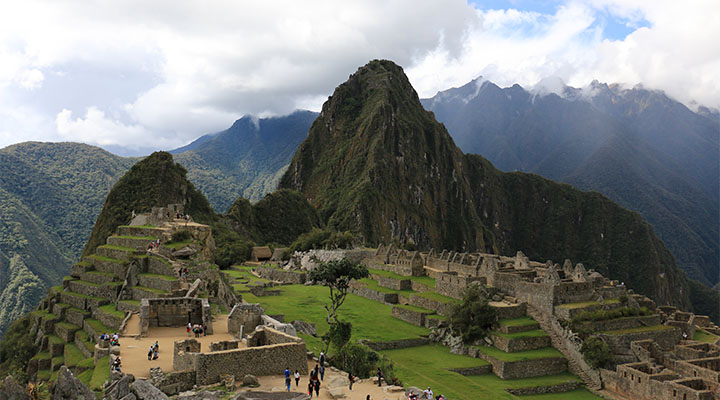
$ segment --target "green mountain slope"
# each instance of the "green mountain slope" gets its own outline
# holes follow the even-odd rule
[[[401,68],[389,61],[373,61],[360,69],[338,88],[326,103],[280,182],[280,187],[301,191],[318,210],[324,223],[340,231],[348,230],[361,236],[369,244],[385,242],[413,243],[423,248],[431,247],[470,251],[493,251],[510,255],[521,249],[534,258],[560,260],[567,257],[618,278],[663,304],[690,305],[688,285],[669,252],[639,215],[624,209],[597,193],[588,193],[530,174],[500,172],[481,156],[463,154],[433,114],[424,110]]]
[[[188,170],[188,178],[205,194],[215,210],[225,212],[240,195],[254,202],[259,200],[277,187],[277,183],[301,141],[306,137],[309,127],[318,114],[308,111],[297,111],[287,116],[257,119],[247,116],[238,120],[227,130],[211,135],[205,135],[187,146],[171,151],[175,156],[175,160]]]
[[[191,215],[197,222],[210,223],[216,219],[215,214],[204,195],[195,189],[192,183],[187,180],[185,168],[174,162],[172,155],[167,152],[156,152],[133,165],[127,173],[121,177],[109,192],[83,252],[84,255],[92,254],[97,247],[105,243],[105,239],[113,233],[119,225],[129,224],[132,211],[138,213],[149,212],[152,207],[179,203],[184,205],[185,212]]]

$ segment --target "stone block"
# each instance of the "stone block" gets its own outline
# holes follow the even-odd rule
[[[397,279],[380,275],[373,274],[373,278],[377,280],[379,286],[395,290],[412,290],[412,284],[411,280],[407,279]]]
[[[426,315],[431,315],[433,312],[422,312],[409,309],[398,306],[392,306],[392,316],[399,319],[417,326],[425,327],[425,319]]]
[[[499,335],[491,334],[492,341],[494,346],[503,351],[510,353],[543,348],[551,346],[551,340],[550,336],[538,336],[528,337],[510,338]]]

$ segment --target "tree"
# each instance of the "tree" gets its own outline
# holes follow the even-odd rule
[[[603,340],[596,336],[591,336],[584,341],[581,347],[580,351],[583,355],[584,359],[594,368],[603,368],[611,365],[613,361],[613,357],[608,345]]]
[[[344,302],[352,280],[365,278],[369,276],[369,272],[365,266],[351,262],[346,257],[341,260],[335,260],[324,263],[309,272],[309,279],[329,287],[331,304],[325,306],[327,313],[326,322],[330,325],[339,323],[337,311]]]
[[[452,329],[460,334],[464,343],[471,343],[485,336],[487,332],[497,320],[496,310],[489,306],[487,299],[484,295],[480,287],[476,285],[472,285],[465,290],[462,303],[455,307],[449,321]]]

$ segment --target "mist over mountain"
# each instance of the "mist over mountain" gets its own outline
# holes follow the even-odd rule
[[[226,212],[239,196],[255,202],[277,187],[277,183],[301,141],[306,137],[309,127],[318,114],[310,111],[297,111],[287,116],[267,118],[258,118],[246,116],[238,120],[227,130],[210,135],[205,135],[186,146],[171,151],[175,156],[176,161],[188,169],[188,178],[205,194],[215,210],[219,212]]]
[[[717,111],[701,108],[696,113],[660,92],[638,86],[630,89],[594,82],[582,89],[568,87],[556,79],[545,79],[529,91],[517,85],[504,88],[479,78],[459,88],[448,89],[422,102],[446,127],[463,151],[484,155],[501,170],[532,172],[554,180],[564,181],[584,190],[596,190],[622,205],[641,214],[652,226],[674,255],[679,265],[690,277],[710,286],[718,283],[719,248],[718,197],[719,168],[718,147],[720,128]]]

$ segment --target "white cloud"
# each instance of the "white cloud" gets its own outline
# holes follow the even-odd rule
[[[298,108],[317,109],[334,88],[359,66],[374,58],[389,58],[404,66],[421,97],[465,83],[481,75],[503,86],[518,83],[528,87],[549,76],[555,76],[574,86],[584,86],[594,79],[609,82],[642,83],[648,87],[662,89],[688,104],[693,101],[720,108],[720,48],[713,41],[720,36],[720,26],[711,19],[719,13],[715,1],[569,0],[551,15],[515,10],[477,10],[460,0],[370,0],[353,2],[272,0],[259,2],[228,0],[193,2],[128,0],[123,2],[25,0],[0,4],[0,119],[11,112],[1,110],[36,110],[37,120],[56,121],[13,133],[0,135],[0,146],[16,141],[43,138],[81,140],[93,144],[135,146],[142,135],[155,135],[158,148],[168,148],[185,143],[202,134],[222,130],[243,114],[269,115],[286,113]],[[646,20],[651,24],[618,41],[604,40],[598,18],[609,13],[634,27]],[[116,84],[99,87],[96,80],[116,80]],[[82,76],[95,76],[95,81],[83,83]],[[0,126],[20,127],[14,122],[0,122]]]

